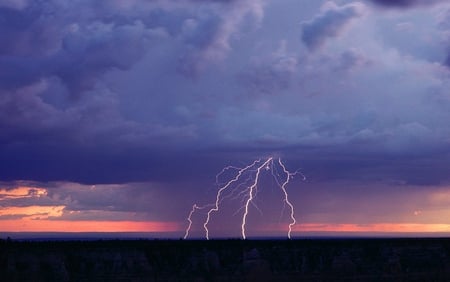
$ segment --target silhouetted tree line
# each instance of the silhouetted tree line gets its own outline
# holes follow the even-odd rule
[[[278,240],[119,240],[77,241],[48,241],[42,242],[8,240],[0,240],[0,281],[7,281],[299,281],[334,281],[338,280],[357,281],[450,281],[450,239],[342,239]]]

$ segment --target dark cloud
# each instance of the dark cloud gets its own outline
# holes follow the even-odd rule
[[[49,90],[47,83],[43,82],[13,91],[0,92],[0,149],[2,157],[1,179],[11,179],[62,180],[67,179],[88,183],[138,180],[136,179],[170,178],[164,171],[163,158],[159,152],[166,149],[170,151],[174,148],[173,140],[183,139],[187,145],[193,137],[192,129],[188,127],[167,126],[162,124],[140,124],[124,120],[119,111],[116,97],[107,91],[103,96],[98,92],[64,109],[56,107],[43,100],[44,92]],[[98,170],[94,168],[99,165],[104,168]]]
[[[343,155],[338,158],[332,158],[320,161],[312,159],[307,160],[303,160],[303,164],[308,167],[309,177],[318,182],[327,181],[331,182],[351,179],[356,182],[363,183],[371,183],[375,182],[388,183],[399,185],[431,186],[439,186],[448,183],[450,179],[447,175],[447,170],[444,168],[446,164],[450,164],[447,151],[442,157],[435,153],[436,159],[431,159],[427,156],[396,155],[379,157],[369,154],[362,154],[358,157],[348,151],[348,155]]]
[[[445,67],[446,66],[450,68],[450,17],[450,9],[445,10],[447,11],[442,12],[439,16],[439,20],[438,24],[439,30],[440,31],[445,45],[446,45],[447,49],[447,54],[448,54],[443,63]]]
[[[336,70],[341,71],[347,71],[352,70],[356,68],[366,66],[371,64],[370,60],[360,52],[359,51],[354,49],[349,49],[351,50],[347,50],[341,54],[338,63],[336,67]]]
[[[73,95],[78,95],[83,92],[93,88],[95,84],[104,73],[114,68],[125,70],[129,68],[137,62],[147,52],[151,41],[164,36],[164,32],[149,30],[140,22],[136,22],[131,25],[122,25],[118,26],[105,24],[96,22],[90,26],[75,31],[64,38],[62,51],[54,57],[59,61],[55,74],[66,84]]]
[[[0,2],[0,7],[4,8],[13,9],[19,10],[22,9],[28,5],[27,0],[5,0]]]
[[[322,12],[310,21],[302,23],[302,34],[301,39],[309,49],[314,50],[322,46],[328,38],[336,37],[352,19],[361,16],[364,6],[358,3],[354,3],[341,6],[337,6],[332,2],[328,2],[328,6],[324,7]]]
[[[32,59],[20,57],[2,56],[0,59],[0,64],[2,65],[2,69],[0,71],[0,89],[9,90],[16,89],[21,87],[30,85],[36,82],[40,79],[48,74],[50,67],[47,60],[43,58]]]
[[[443,0],[369,0],[373,3],[388,7],[409,7],[421,5],[430,5],[435,4],[441,2],[441,3],[445,3],[447,1]]]
[[[177,12],[173,13],[156,7],[143,6],[152,13],[152,17],[143,17],[139,11],[129,10],[121,12],[122,6],[106,1],[90,5],[84,5],[69,2],[65,3],[50,1],[44,4],[40,2],[27,5],[22,9],[13,9],[8,7],[0,9],[1,19],[4,23],[0,28],[0,40],[5,43],[0,46],[0,52],[3,56],[3,72],[11,74],[0,76],[0,87],[33,82],[45,77],[54,75],[62,79],[72,94],[78,96],[81,92],[91,89],[104,73],[112,69],[117,68],[122,70],[127,69],[138,61],[148,51],[149,47],[162,39],[166,34],[166,30],[178,30],[171,36],[179,36],[180,31],[184,20],[193,16],[188,12],[183,13]],[[23,73],[21,81],[14,77],[18,72]],[[135,5],[126,6],[130,9]]]
[[[148,181],[181,182],[205,175],[214,175],[218,169],[217,163],[221,165],[228,162],[225,158],[219,160],[211,156],[202,156],[194,152],[172,152],[168,149],[160,148],[140,148],[136,146],[107,146],[100,143],[90,146],[82,146],[67,141],[59,145],[33,144],[2,146],[1,152],[3,161],[0,165],[0,178],[4,180],[29,179],[40,181],[61,181],[65,180],[88,184],[105,183],[120,183],[142,181]],[[216,169],[211,168],[211,164],[215,164]]]
[[[0,48],[0,55],[19,55],[26,56],[38,54],[43,54],[53,49],[54,45],[56,44],[55,39],[58,28],[53,28],[47,24],[48,22],[43,13],[44,13],[41,7],[36,7],[19,10],[0,7],[0,38],[3,42]]]
[[[152,1],[136,1],[122,7],[118,1],[101,1],[94,4],[69,1],[30,2],[14,8],[2,6],[0,12],[10,24],[0,25],[2,42],[6,42],[0,49],[0,175],[3,180],[32,179],[44,181],[67,180],[84,183],[121,183],[133,181],[178,181],[214,175],[222,165],[281,152],[287,155],[293,147],[315,152],[308,159],[322,158],[340,151],[344,156],[353,154],[356,145],[371,147],[352,164],[322,161],[326,174],[344,178],[358,171],[356,164],[375,150],[382,160],[384,151],[404,152],[410,150],[424,151],[439,142],[424,141],[427,135],[439,140],[442,131],[435,121],[426,118],[433,105],[425,104],[428,84],[421,80],[419,87],[408,79],[408,74],[425,68],[409,61],[400,79],[383,74],[387,72],[374,63],[372,70],[363,69],[372,59],[381,60],[382,55],[369,53],[382,48],[362,46],[354,50],[354,44],[327,54],[302,54],[282,35],[278,38],[272,32],[245,37],[241,29],[247,25],[262,24],[263,1],[181,1],[171,4]],[[330,39],[340,35],[349,22],[363,13],[364,5],[356,3],[339,6],[327,1],[320,14],[303,24],[303,42],[313,51]],[[263,46],[265,41],[286,43],[276,51],[267,55],[248,46]],[[178,66],[187,76],[202,74],[196,81],[175,74]],[[222,63],[221,67],[202,73],[209,65]],[[389,56],[391,66],[405,63]],[[352,71],[360,67],[364,76]],[[322,166],[310,163],[314,171]],[[386,89],[379,89],[380,85],[391,85]],[[437,179],[445,179],[444,174],[438,174]],[[233,49],[235,43],[244,49]],[[200,8],[190,2],[202,3]],[[411,103],[406,106],[396,100]],[[233,56],[225,62],[231,52]]]
[[[268,58],[261,59],[257,61],[249,68],[238,75],[237,78],[238,82],[244,85],[250,95],[278,95],[283,91],[289,88],[291,84],[293,76],[298,72],[298,58],[293,54],[288,54],[285,49],[284,43],[282,43],[280,48]]]
[[[118,180],[146,178],[148,173],[138,169],[130,178],[126,176],[128,169],[121,171],[124,167],[155,166],[153,154],[162,148],[149,149],[143,153],[148,159],[144,161],[136,160],[136,164],[128,164],[127,156],[134,155],[141,159],[138,148],[164,143],[164,139],[173,136],[185,137],[192,136],[192,127],[169,125],[158,122],[145,125],[125,120],[121,115],[117,97],[109,90],[101,86],[104,75],[113,70],[125,72],[138,62],[153,46],[168,36],[163,26],[148,27],[131,14],[131,20],[118,20],[102,14],[83,13],[76,8],[78,4],[70,2],[65,3],[48,1],[13,8],[9,5],[0,9],[0,41],[4,42],[0,48],[0,133],[0,150],[11,167],[2,162],[3,172],[1,177],[12,179],[62,180],[66,178],[83,182],[97,182],[90,176],[94,171],[93,167],[101,163],[105,168],[97,180],[109,182]],[[80,10],[96,11],[96,7],[85,5]],[[122,162],[116,169],[111,168],[111,162]],[[115,178],[109,170],[119,172]],[[129,147],[136,152],[129,154]],[[68,102],[66,97],[76,98]],[[121,152],[111,154],[108,150]]]
[[[259,19],[260,1],[202,1],[201,11],[189,1],[172,5],[138,1],[125,5],[112,1],[99,1],[95,3],[64,1],[10,2],[0,6],[0,42],[0,84],[0,149],[3,162],[1,175],[4,179],[69,180],[89,183],[133,181],[139,179],[170,179],[170,163],[178,163],[174,168],[181,170],[179,177],[188,177],[187,169],[177,161],[176,151],[189,146],[197,136],[195,126],[186,122],[173,125],[164,107],[152,116],[151,110],[145,122],[137,122],[123,118],[121,101],[128,93],[114,93],[104,81],[106,75],[112,72],[125,73],[142,60],[154,47],[167,41],[176,46],[177,54],[164,52],[164,58],[181,57],[189,61],[187,69],[196,69],[210,62],[222,60],[230,49],[230,39],[250,13]],[[152,102],[157,105],[157,98],[152,97],[153,93],[146,93]],[[231,9],[223,9],[212,2],[220,2]],[[168,66],[171,76],[176,69],[176,64]],[[97,171],[97,164],[104,168]],[[160,112],[169,118],[161,117]],[[181,138],[184,144],[179,147]]]
[[[450,68],[450,54],[449,54],[444,62],[444,66],[445,65]]]
[[[213,13],[207,17],[201,16],[197,19],[188,19],[183,23],[184,35],[187,45],[187,52],[180,58],[179,71],[183,74],[189,77],[194,77],[205,69],[207,65],[223,61],[231,49],[231,40],[234,35],[239,34],[239,30],[241,26],[249,17],[253,17],[255,22],[261,21],[263,16],[263,1],[259,0],[248,0],[244,1],[206,1],[209,2],[223,2],[229,5],[219,10],[213,9]]]
[[[199,11],[192,4],[182,3],[170,5],[163,4],[136,2],[125,5],[121,5],[116,2],[104,1],[89,5],[70,2],[50,1],[45,3],[39,2],[21,5],[22,9],[14,9],[12,4],[0,8],[0,19],[5,23],[0,26],[0,40],[4,42],[0,48],[0,61],[3,67],[0,76],[0,88],[24,86],[50,76],[57,76],[63,81],[72,95],[76,97],[85,91],[92,89],[105,73],[113,69],[127,70],[141,59],[151,47],[168,38],[175,40],[182,39],[182,45],[178,69],[188,76],[195,75],[210,63],[219,62],[224,59],[231,48],[230,41],[233,34],[238,32],[240,24],[247,19],[247,15],[253,15],[258,22],[262,16],[262,1],[204,1]],[[216,6],[214,2],[223,3],[226,7]]]

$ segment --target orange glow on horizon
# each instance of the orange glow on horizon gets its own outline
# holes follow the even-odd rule
[[[18,220],[0,220],[0,232],[157,232],[180,232],[184,230],[182,224],[174,222],[164,222],[152,221],[148,222],[132,221],[83,221],[53,220],[43,219],[37,220],[25,218]],[[438,233],[450,233],[450,224],[423,224],[401,223],[352,224],[335,224],[307,223],[305,224],[299,224],[293,227],[293,232],[297,233],[308,232],[330,232],[343,233],[347,232],[358,233]],[[259,231],[263,233],[284,230],[286,226],[278,226],[281,228],[271,228],[267,227]]]
[[[172,232],[179,231],[180,227],[177,223],[171,222],[150,222],[128,221],[79,221],[57,220],[43,220],[24,219],[20,220],[0,220],[0,231],[3,232],[78,232]]]
[[[330,224],[310,223],[305,224],[299,224],[294,227],[294,231],[299,232],[361,232],[378,233],[376,232],[384,233],[403,233],[401,232],[410,233],[433,232],[450,232],[450,224],[430,224],[408,223],[385,223],[363,224]]]

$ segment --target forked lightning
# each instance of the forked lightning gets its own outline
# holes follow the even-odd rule
[[[201,206],[194,204],[189,214],[187,219],[189,223],[184,235],[184,239],[188,238],[193,224],[192,217],[196,211],[208,209],[206,215],[206,219],[203,224],[206,239],[210,239],[208,224],[210,223],[213,213],[219,212],[221,202],[226,198],[233,197],[233,199],[237,197],[244,197],[242,210],[244,210],[241,222],[241,235],[243,239],[247,239],[246,232],[247,217],[250,211],[249,208],[250,204],[256,205],[253,202],[260,183],[261,173],[270,172],[275,181],[283,193],[283,197],[284,205],[289,207],[290,211],[290,218],[291,222],[289,223],[287,236],[290,240],[291,236],[292,228],[296,223],[294,207],[289,200],[288,193],[286,188],[292,178],[300,173],[304,181],[307,178],[298,170],[294,172],[289,172],[279,157],[277,163],[272,156],[263,161],[260,159],[242,168],[231,166],[225,167],[216,177],[216,182],[219,183],[219,177],[227,171],[232,170],[237,171],[234,177],[233,177],[219,188],[216,195],[216,199],[214,203]],[[283,178],[280,174],[280,169],[285,176]],[[281,183],[280,178],[285,179]],[[240,192],[235,190],[241,189]]]

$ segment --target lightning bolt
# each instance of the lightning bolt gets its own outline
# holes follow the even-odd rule
[[[208,226],[211,217],[211,213],[219,211],[220,197],[223,192],[224,191],[230,187],[234,182],[238,181],[243,173],[248,170],[252,167],[261,160],[257,160],[252,163],[252,164],[247,166],[244,168],[239,170],[238,174],[235,177],[235,178],[231,180],[227,183],[223,187],[219,189],[217,194],[216,195],[216,201],[214,207],[212,208],[208,211],[206,220],[203,226],[206,232],[206,239],[209,240],[209,230],[207,226]]]
[[[201,210],[206,208],[210,206],[212,206],[212,204],[210,204],[203,206],[199,206],[196,204],[194,204],[187,218],[187,219],[189,223],[187,228],[185,232],[185,234],[183,238],[186,239],[188,238],[192,225],[193,224],[192,217],[196,210]]]
[[[282,167],[283,171],[286,175],[286,179],[280,187],[283,192],[284,196],[284,201],[290,208],[290,214],[291,222],[288,227],[288,233],[287,235],[290,240],[291,238],[292,227],[296,224],[296,220],[294,216],[295,210],[294,212],[294,207],[288,198],[288,194],[286,188],[286,187],[289,183],[290,179],[294,177],[295,175],[299,173],[302,175],[304,181],[307,178],[302,174],[298,170],[293,173],[289,172],[286,168],[284,164],[282,162],[280,158],[278,160],[279,165]]]
[[[194,204],[187,218],[189,223],[184,235],[184,239],[188,239],[193,222],[192,217],[196,211],[209,208],[206,214],[206,218],[203,224],[206,240],[210,239],[208,224],[211,222],[212,214],[220,210],[220,205],[224,199],[230,198],[234,200],[237,198],[243,198],[243,206],[237,212],[242,209],[243,213],[241,223],[241,235],[243,239],[247,239],[246,232],[247,219],[249,212],[249,206],[252,205],[261,212],[254,202],[254,200],[258,192],[258,188],[260,180],[260,176],[263,170],[270,171],[277,184],[283,192],[283,198],[284,206],[288,206],[290,210],[290,222],[288,226],[288,238],[291,238],[292,228],[296,223],[294,207],[289,200],[288,193],[286,187],[289,185],[290,181],[295,175],[300,174],[305,181],[305,176],[298,170],[294,172],[289,172],[279,157],[277,163],[275,163],[273,157],[269,157],[263,163],[261,159],[256,160],[252,163],[242,168],[231,166],[224,167],[221,172],[216,175],[216,182],[219,186],[214,203],[201,206]],[[237,171],[236,175],[229,181],[219,184],[219,178],[229,170]],[[281,168],[286,177],[282,183],[279,179],[281,177],[277,166]]]
[[[199,208],[195,203],[192,207],[192,209],[189,214],[187,219],[189,223],[185,233],[184,238],[185,240],[189,235],[189,233],[193,223],[192,218],[193,213],[194,215],[195,210],[197,210]]]
[[[247,216],[249,211],[249,204],[252,203],[254,190],[258,189],[257,188],[260,173],[263,168],[268,166],[269,163],[272,162],[273,158],[269,157],[262,165],[258,167],[256,173],[254,183],[250,186],[247,200],[245,204],[245,210],[244,214],[242,218],[241,230],[242,238],[246,240],[246,228],[245,230]]]

